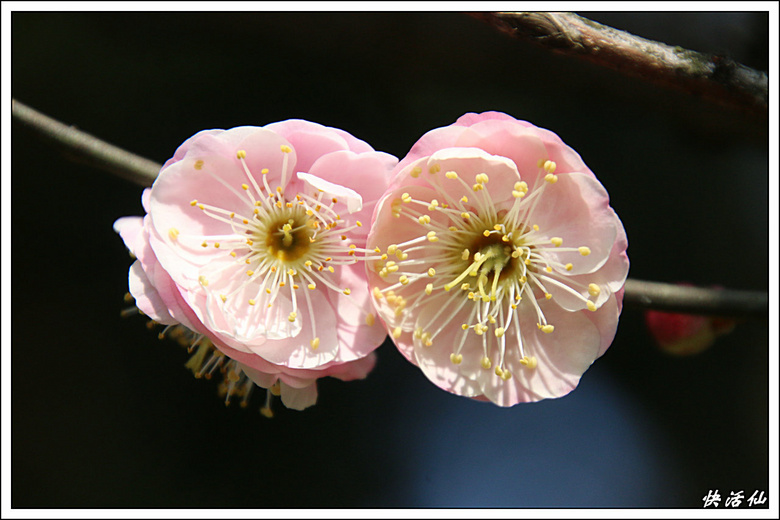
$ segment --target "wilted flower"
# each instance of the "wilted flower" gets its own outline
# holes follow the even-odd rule
[[[287,407],[301,409],[316,402],[316,379],[327,375],[344,379],[363,378],[375,363],[371,352],[384,341],[385,331],[374,323],[362,262],[368,222],[377,200],[384,190],[397,159],[379,152],[345,132],[305,121],[293,120],[257,127],[201,131],[179,147],[173,158],[166,162],[152,188],[145,191],[142,200],[147,216],[120,218],[114,225],[137,260],[130,269],[130,290],[139,309],[158,323],[184,326],[195,333],[194,344],[208,339],[237,374],[245,374],[261,387],[277,389]]]
[[[367,264],[375,304],[399,350],[441,388],[460,395],[489,400],[502,406],[561,396],[575,388],[583,372],[607,349],[615,335],[629,263],[626,255],[627,241],[623,226],[610,206],[606,191],[576,153],[552,133],[502,113],[465,114],[455,124],[426,133],[396,168],[397,175],[376,208],[367,246],[376,250],[378,258]]]

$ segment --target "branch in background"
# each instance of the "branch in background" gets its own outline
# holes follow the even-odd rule
[[[539,12],[472,13],[474,17],[484,20],[501,31],[562,54],[580,57],[588,61],[664,86],[679,89],[723,105],[766,117],[768,108],[768,79],[767,74],[742,65],[722,56],[697,52],[638,37],[626,32],[609,27],[571,13]]]
[[[727,317],[749,317],[766,318],[768,314],[768,296],[766,292],[707,289],[655,282],[628,280],[625,287],[624,303],[638,307],[684,313],[717,315]],[[13,100],[13,117],[31,128],[41,137],[54,141],[79,158],[99,168],[132,181],[142,186],[150,186],[161,168],[159,164],[111,145],[95,137],[67,126],[18,102]]]
[[[624,304],[645,308],[671,312],[730,317],[750,317],[767,319],[768,315],[768,296],[767,292],[705,288],[630,279],[625,284]]]
[[[124,150],[49,117],[15,100],[12,100],[12,113],[13,119],[19,122],[42,138],[51,142],[64,150],[69,157],[114,174],[142,186],[151,186],[162,165]]]

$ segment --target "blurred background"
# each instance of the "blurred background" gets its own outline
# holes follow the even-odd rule
[[[213,381],[197,380],[183,367],[188,354],[171,340],[159,341],[141,317],[120,318],[131,259],[111,225],[120,216],[141,215],[141,187],[70,160],[15,124],[12,139],[12,507],[52,507],[695,507],[710,490],[719,490],[724,502],[732,491],[768,491],[768,324],[747,320],[698,357],[676,358],[659,351],[646,331],[641,309],[625,307],[614,345],[585,374],[577,390],[563,398],[506,409],[453,396],[432,385],[387,342],[379,349],[377,369],[363,382],[320,381],[318,405],[300,413],[277,406],[275,419],[260,416],[264,391],[256,391],[249,408],[225,407]],[[344,129],[380,150],[402,157],[423,132],[451,123],[463,113],[497,109],[555,132],[579,153],[607,188],[629,236],[630,277],[758,290],[768,289],[768,122],[514,40],[481,21],[460,13],[14,13],[12,17],[12,96],[53,117],[162,164],[196,131],[301,118]],[[585,17],[646,37],[695,50],[722,54],[758,70],[768,70],[768,16],[764,13],[581,13]]]

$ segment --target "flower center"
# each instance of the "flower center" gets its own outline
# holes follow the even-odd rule
[[[387,280],[387,286],[373,288],[374,298],[393,313],[384,312],[386,321],[391,324],[393,338],[398,339],[407,331],[411,331],[415,345],[432,348],[438,335],[451,326],[452,317],[465,320],[460,324],[463,333],[452,347],[451,362],[458,366],[463,360],[461,352],[470,333],[480,336],[482,369],[489,369],[495,365],[495,374],[505,380],[512,378],[505,364],[508,334],[516,347],[512,352],[526,368],[534,368],[538,360],[525,354],[518,315],[520,307],[536,314],[538,330],[551,334],[555,327],[548,322],[539,301],[552,300],[551,290],[579,300],[583,308],[595,311],[598,307],[589,299],[598,297],[600,289],[595,283],[585,286],[566,275],[574,268],[572,263],[563,264],[547,252],[590,254],[589,247],[561,247],[564,239],[550,236],[533,223],[535,210],[547,186],[558,182],[553,161],[539,161],[539,176],[531,190],[525,182],[516,182],[512,193],[514,201],[498,208],[486,187],[490,179],[484,172],[475,176],[476,183],[470,186],[453,171],[445,172],[446,182],[429,184],[441,199],[417,200],[406,192],[390,206],[394,218],[409,219],[424,229],[423,234],[412,233],[412,237],[403,243],[390,245],[373,267],[379,276]],[[442,212],[448,219],[434,219],[425,211]],[[422,169],[416,168],[409,174],[415,178],[419,177]],[[433,176],[440,171],[437,164],[428,169]],[[469,194],[458,198],[457,192]]]
[[[284,263],[293,263],[303,257],[309,252],[313,228],[317,222],[306,218],[302,211],[294,211],[292,215],[279,215],[279,219],[274,221],[265,232],[265,247],[270,258],[275,258]]]
[[[220,298],[225,318],[233,324],[233,331],[239,340],[253,339],[259,329],[283,338],[294,334],[292,326],[300,322],[300,299],[306,303],[313,338],[310,342],[313,350],[319,347],[312,301],[308,293],[321,287],[350,295],[350,288],[339,287],[330,279],[338,266],[352,264],[365,258],[355,254],[368,252],[350,241],[349,232],[363,224],[358,221],[348,225],[334,209],[339,201],[335,198],[325,200],[323,191],[314,189],[312,193],[297,193],[290,197],[283,193],[288,183],[288,155],[292,149],[283,145],[280,150],[284,155],[280,184],[273,188],[267,181],[268,169],[262,169],[259,179],[252,174],[245,160],[246,152],[240,149],[237,153],[247,180],[239,189],[228,185],[200,159],[193,167],[212,176],[241,199],[234,208],[222,208],[194,200],[189,204],[215,220],[228,224],[232,233],[204,236],[201,246],[207,249],[210,245],[230,256],[225,261],[207,264],[201,271],[199,281],[207,292]],[[286,293],[291,309],[284,325],[273,324],[260,314],[262,309],[273,307],[281,295]],[[180,231],[172,228],[169,232],[170,239],[177,240]],[[301,286],[308,288],[300,298]]]

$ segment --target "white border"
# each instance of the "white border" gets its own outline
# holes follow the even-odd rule
[[[198,2],[30,2],[8,1],[1,4],[2,58],[2,137],[0,211],[0,244],[2,256],[0,267],[2,326],[1,330],[2,420],[1,452],[2,456],[0,499],[2,518],[134,518],[151,515],[160,518],[260,517],[263,510],[220,509],[11,509],[11,376],[10,345],[11,277],[10,268],[11,234],[10,230],[11,200],[10,186],[11,156],[10,136],[11,126],[11,12],[16,11],[299,11],[506,11],[533,8],[539,10],[670,11],[715,11],[768,11],[770,27],[770,75],[778,71],[778,4],[774,2],[713,2],[701,3],[675,2],[533,2],[454,2],[439,3],[419,2]],[[778,221],[778,178],[780,171],[778,160],[778,85],[770,76],[769,189],[770,295],[769,392],[769,445],[770,487],[767,491],[771,506],[769,510],[747,509],[663,509],[663,515],[687,518],[706,516],[714,518],[778,518],[778,404],[778,291]],[[658,512],[652,509],[625,510],[619,509],[487,509],[483,510],[437,509],[327,509],[272,509],[261,515],[283,518],[314,518],[329,517],[352,518],[390,518],[412,515],[419,517],[468,518],[487,516],[495,518],[541,517],[657,518]]]

